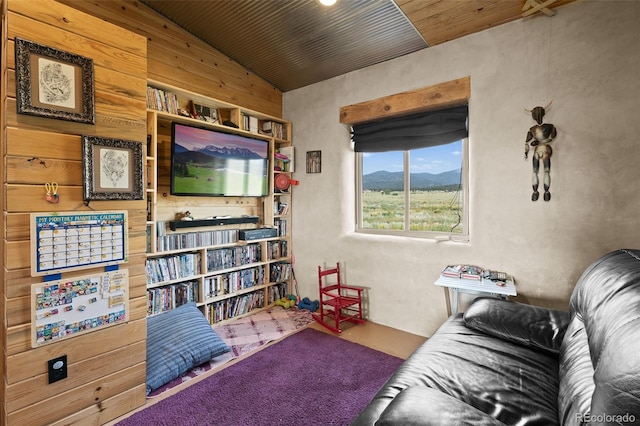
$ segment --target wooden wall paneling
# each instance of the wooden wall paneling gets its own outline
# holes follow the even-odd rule
[[[70,161],[51,159],[39,156],[40,157],[7,157],[6,166],[6,177],[7,181],[18,184],[36,184],[42,186],[43,200],[46,193],[42,182],[55,182],[62,186],[77,184],[77,177],[82,175],[82,162],[75,160]],[[40,161],[44,161],[46,165],[41,164]]]
[[[10,327],[22,324],[30,324],[31,306],[30,295],[8,299],[7,299],[5,307],[7,318],[6,325]]]
[[[0,0],[0,117],[0,152],[2,164],[0,168],[0,173],[2,177],[2,186],[6,180],[4,176],[4,160],[6,149],[6,111],[7,85],[9,84],[7,60],[7,5],[6,0]],[[6,385],[6,355],[9,344],[8,333],[6,323],[6,313],[5,308],[7,275],[2,260],[5,256],[5,249],[4,244],[0,244],[0,344],[3,348],[0,352],[0,381],[0,395],[5,395]],[[3,242],[6,237],[6,218],[4,202],[4,194],[0,194],[0,228],[3,232]],[[6,422],[6,411],[3,396],[0,401],[0,425]]]
[[[66,341],[66,345],[49,344],[27,351],[12,351],[7,358],[8,371],[7,378],[7,384],[14,384],[46,372],[47,365],[38,362],[39,360],[53,358],[69,352],[77,354],[73,362],[79,362],[99,356],[104,353],[111,352],[121,347],[128,347],[143,339],[146,335],[146,322],[143,318],[124,324],[116,325],[105,329],[99,333],[91,332]],[[20,334],[22,327],[15,327],[10,329],[16,334]]]
[[[82,161],[81,139],[79,135],[68,134],[40,131],[24,128],[9,127],[7,141],[7,155],[12,156],[19,156],[33,159],[34,149],[37,153],[39,158],[47,158]],[[36,165],[43,166],[38,161]]]
[[[91,406],[100,406],[102,400],[127,391],[132,388],[132,383],[140,384],[145,381],[146,369],[144,362],[125,368],[121,368],[118,372],[84,384],[73,389],[56,395],[46,400],[42,400],[37,403],[13,412],[8,412],[8,425],[47,425],[51,422],[65,417]]]
[[[143,404],[145,399],[146,309],[145,245],[146,205],[145,200],[84,202],[82,194],[82,161],[81,134],[96,135],[145,142],[146,138],[146,38],[52,1],[9,0],[7,15],[8,28],[3,40],[10,57],[3,61],[3,83],[9,80],[10,86],[3,91],[3,133],[7,140],[4,156],[3,241],[1,245],[4,277],[11,281],[4,283],[2,308],[9,323],[3,324],[5,347],[3,359],[3,400],[2,424],[42,424],[73,417],[88,419],[87,413],[107,421]],[[121,266],[129,270],[129,322],[31,349],[31,284],[43,281],[41,277],[30,277],[30,232],[29,213],[55,211],[88,211],[93,210],[128,210],[129,261]],[[92,125],[16,114],[14,42],[16,36],[59,49],[92,58],[94,62],[94,75],[96,124]],[[69,356],[69,378],[50,385],[46,383],[46,361],[62,354]],[[59,182],[60,203],[54,205],[45,202],[43,182]],[[107,416],[100,406],[103,399],[127,402],[118,406],[112,403]],[[97,268],[62,274],[64,279],[94,273]]]
[[[148,37],[148,78],[166,83],[278,117],[282,117],[282,92],[215,49],[139,2],[126,0],[81,2],[70,0],[58,0],[63,3]]]
[[[6,280],[5,294],[8,299],[13,298],[26,296],[30,294],[30,289],[33,282],[33,278],[30,274],[30,268],[25,268],[7,271],[5,276]]]
[[[95,40],[104,45],[118,47],[111,54],[117,55],[124,54],[132,54],[140,58],[145,58],[147,53],[145,43],[140,43],[140,37],[126,29],[105,23],[101,18],[77,11],[75,8],[70,8],[62,4],[64,2],[46,1],[46,7],[43,7],[43,2],[38,3],[31,0],[11,0],[9,7],[10,11],[33,19],[40,22],[44,22],[48,25],[62,29],[69,35],[74,34],[79,35],[83,38]],[[107,31],[97,30],[102,29]]]
[[[30,336],[31,329],[30,324],[24,324],[14,327],[5,327],[6,333],[6,339],[5,354],[3,355],[9,356],[16,353],[25,352],[31,349],[30,343],[31,341],[31,334]]]
[[[123,412],[127,412],[131,411],[145,403],[145,385],[140,385],[118,394],[113,397],[104,399],[99,403],[77,412],[60,420],[49,423],[49,426],[84,426],[89,424],[102,425],[117,417]]]
[[[83,200],[83,191],[81,186],[59,186],[58,190],[59,198],[59,202],[54,206],[44,200],[45,191],[43,185],[33,185],[11,184],[6,187],[7,195],[7,208],[9,212],[29,211],[34,212],[64,211],[81,210],[89,211],[92,210],[128,210],[141,208],[139,200],[133,200],[119,201],[115,204],[111,201],[93,201],[89,202],[90,208],[84,207],[85,203]]]
[[[14,13],[12,7],[9,13],[9,39],[13,40],[17,35],[21,38],[92,59],[95,67],[101,67],[118,71],[135,78],[145,78],[146,72],[146,61],[144,56],[122,50],[114,51],[110,45],[93,40],[85,35],[70,34],[63,28],[53,26],[48,22],[42,22]],[[36,6],[40,3],[26,1],[24,4]],[[11,0],[20,2],[24,0]],[[16,34],[16,29],[21,30]],[[96,19],[97,22],[104,22]]]
[[[122,346],[110,351],[104,351],[94,357],[79,361],[69,362],[68,378],[49,385],[46,369],[31,377],[16,383],[8,385],[7,390],[6,402],[7,410],[11,412],[36,404],[42,399],[54,397],[58,394],[71,390],[78,386],[81,386],[97,377],[113,374],[119,371],[122,365],[131,365],[144,364],[146,360],[146,341],[137,341],[128,346]],[[32,391],[34,389],[42,389],[37,393]],[[120,363],[113,362],[114,359],[119,359]]]

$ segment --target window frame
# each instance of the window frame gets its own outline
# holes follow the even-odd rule
[[[469,138],[462,138],[462,159],[461,164],[462,168],[461,177],[462,216],[461,223],[462,229],[462,233],[435,231],[413,231],[409,229],[410,217],[410,191],[404,190],[404,203],[405,209],[404,220],[405,230],[362,229],[363,196],[362,186],[363,166],[363,152],[354,152],[355,156],[355,187],[356,191],[355,204],[356,215],[355,222],[355,232],[365,234],[406,237],[432,239],[438,241],[447,241],[468,242],[470,238],[469,219]],[[409,187],[410,164],[409,155],[410,150],[405,150],[403,155],[404,169],[404,185],[405,189]]]

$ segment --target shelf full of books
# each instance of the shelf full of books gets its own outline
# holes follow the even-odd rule
[[[217,298],[244,290],[257,287],[264,283],[265,271],[264,265],[259,265],[248,269],[236,271],[215,275],[205,277],[202,296],[202,300],[206,301]]]
[[[147,290],[147,315],[153,315],[176,308],[190,302],[194,302],[198,303],[199,299],[198,283],[197,279],[189,281],[157,288],[152,288]]]
[[[222,321],[232,319],[249,313],[254,310],[265,307],[265,300],[264,291],[256,291],[250,293],[225,299],[208,305],[204,313],[211,324],[216,324]]]
[[[158,81],[147,80],[147,145],[145,170],[147,182],[146,262],[148,314],[153,315],[193,300],[212,324],[238,317],[258,309],[264,309],[274,304],[276,300],[291,292],[291,245],[292,219],[290,214],[292,198],[291,190],[276,193],[271,182],[265,195],[253,197],[203,197],[191,196],[187,199],[170,193],[171,154],[167,148],[171,143],[173,123],[180,123],[268,141],[268,175],[271,181],[278,172],[291,178],[294,171],[294,152],[291,141],[292,125],[289,121]],[[240,232],[249,229],[270,227],[278,229],[274,236],[250,240],[240,239]],[[189,206],[191,222],[184,219],[185,206]],[[227,221],[220,219],[226,217],[243,218],[242,221]]]

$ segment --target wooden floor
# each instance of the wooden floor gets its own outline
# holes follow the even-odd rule
[[[370,322],[358,325],[346,323],[341,334],[335,334],[319,324],[315,322],[308,326],[308,327],[337,336],[346,340],[363,345],[382,352],[405,359],[420,345],[427,339],[424,337],[402,331],[385,326]],[[105,424],[105,426],[111,426],[134,413],[142,410],[178,392],[185,387],[180,386],[164,393],[160,396],[147,400],[146,404],[131,412]],[[230,361],[218,368],[201,375],[191,380],[188,384],[194,384],[225,368],[230,366],[257,352],[257,350],[251,353],[241,356]],[[261,350],[277,342],[278,340],[265,345],[258,349]]]
[[[339,334],[335,334],[316,322],[309,327],[332,334],[349,341],[361,344],[379,351],[405,359],[420,345],[426,340],[426,338],[389,327],[370,322],[365,322],[364,324],[358,325],[347,323],[343,324],[344,330]]]

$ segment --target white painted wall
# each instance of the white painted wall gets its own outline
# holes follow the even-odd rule
[[[294,188],[293,225],[296,275],[302,296],[317,298],[317,265],[342,263],[348,283],[369,287],[369,320],[427,337],[447,318],[443,289],[432,284],[447,263],[471,263],[509,272],[516,277],[520,301],[565,309],[574,284],[584,268],[599,256],[616,248],[640,248],[640,166],[640,1],[583,1],[558,8],[556,17],[534,16],[284,94],[284,116],[292,121],[299,186]],[[338,122],[340,107],[463,77],[471,76],[470,123],[470,243],[461,243],[356,234],[354,230],[354,155],[349,142],[349,129]],[[551,202],[531,201],[531,160],[523,160],[525,135],[534,121],[523,109],[545,104],[553,99],[545,120],[557,126],[558,138],[553,142]],[[322,150],[322,174],[305,174],[304,155],[309,150]]]

